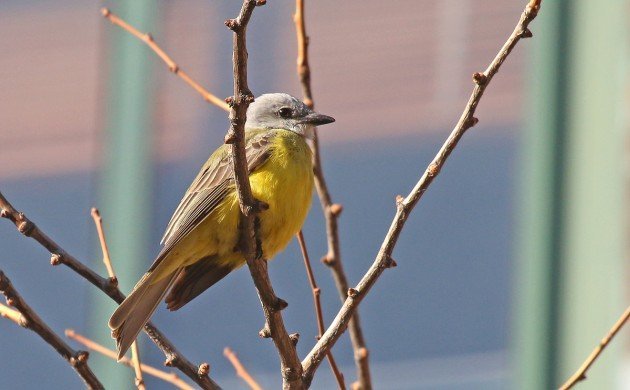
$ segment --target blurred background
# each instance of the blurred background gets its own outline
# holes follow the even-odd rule
[[[628,79],[628,1],[544,1],[540,17],[530,26],[535,38],[521,42],[490,86],[476,114],[480,121],[466,136],[410,218],[394,254],[399,267],[385,272],[360,308],[376,389],[545,389],[560,385],[580,364],[630,302],[628,291],[627,189]],[[231,34],[222,21],[238,14],[239,1],[28,1],[0,3],[0,191],[66,249],[105,276],[89,207],[99,206],[122,291],[128,292],[159,250],[158,241],[175,207],[209,153],[221,143],[228,126],[226,113],[203,100],[165,67],[148,48],[99,16],[99,8],[106,5],[142,31],[149,31],[181,67],[219,97],[231,95]],[[306,15],[315,102],[319,111],[335,116],[337,122],[320,130],[324,168],[333,199],[345,207],[340,223],[342,258],[351,283],[356,283],[371,264],[394,214],[394,196],[409,192],[457,120],[472,89],[471,73],[484,70],[515,26],[526,0],[419,0],[343,2],[307,1]],[[280,387],[277,355],[272,343],[257,336],[264,320],[249,273],[243,267],[175,314],[159,308],[153,320],[192,362],[210,362],[212,377],[227,389],[245,388],[221,353],[225,345],[233,348],[253,375],[267,388]],[[50,268],[48,254],[32,240],[22,238],[7,221],[0,223],[0,266],[35,310],[58,333],[69,327],[113,348],[106,322],[115,304],[65,267]],[[256,95],[277,90],[302,96],[295,70],[296,42],[292,17],[294,1],[278,0],[256,9],[248,30],[249,84]],[[82,383],[64,360],[34,334],[4,319],[0,323],[0,371],[5,388],[82,388]],[[272,262],[270,272],[278,295],[290,302],[283,315],[289,331],[301,333],[298,351],[302,357],[310,350],[317,332],[309,286],[296,242]],[[630,389],[630,352],[622,334],[596,363],[579,389]],[[92,352],[90,364],[109,389],[133,388],[132,371]],[[327,252],[322,214],[316,196],[304,232],[312,259]],[[330,321],[341,304],[327,267],[316,261],[313,268],[322,291],[325,320]],[[349,384],[355,379],[352,349],[346,334],[333,350]],[[165,357],[142,335],[142,361],[160,367]],[[312,388],[324,389],[336,386],[326,362],[321,365]],[[149,388],[169,388],[167,384],[145,377]]]

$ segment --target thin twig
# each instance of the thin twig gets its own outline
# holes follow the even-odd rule
[[[17,211],[0,192],[0,217],[5,218],[13,222],[19,232],[26,236],[34,239],[51,253],[51,265],[55,266],[61,264],[67,266],[99,289],[116,302],[120,304],[125,299],[125,295],[121,292],[111,279],[102,277],[67,252],[22,213]],[[202,389],[216,389],[221,388],[206,374],[200,374],[197,366],[194,365],[184,356],[176,348],[150,321],[145,325],[144,330],[149,337],[166,356],[166,365],[175,367],[198,384]]]
[[[225,142],[230,145],[233,172],[241,213],[242,245],[241,250],[245,257],[262,305],[266,323],[261,334],[272,338],[280,356],[284,389],[303,389],[302,376],[302,368],[295,347],[285,328],[281,312],[288,304],[276,296],[269,278],[266,261],[262,257],[261,244],[257,234],[258,219],[256,215],[260,210],[260,203],[253,198],[249,181],[245,151],[244,130],[247,108],[254,98],[247,85],[247,64],[246,31],[249,20],[256,5],[263,5],[265,1],[244,0],[238,18],[225,21],[226,26],[233,31],[233,60],[234,96],[228,100],[231,107],[229,116],[230,128],[225,138]]]
[[[312,269],[304,237],[303,236],[303,232],[300,230],[297,235],[297,239],[299,244],[312,293],[318,328],[318,338],[321,338],[324,332],[325,328],[320,297],[321,290],[317,285]],[[346,389],[343,373],[339,370],[331,350],[327,354],[331,369],[340,389]]]
[[[525,8],[516,27],[497,55],[483,73],[476,73],[472,76],[476,84],[468,102],[457,124],[449,136],[410,193],[405,198],[401,196],[397,197],[397,211],[380,249],[372,265],[356,287],[348,289],[348,296],[334,320],[322,337],[303,361],[304,381],[309,384],[316,370],[328,351],[336,342],[347,326],[355,310],[385,269],[389,268],[394,264],[391,255],[396,243],[408,217],[411,212],[440,171],[453,150],[466,131],[477,123],[474,113],[486,88],[503,63],[521,38],[527,38],[533,35],[527,27],[537,14],[542,0],[531,0]]]
[[[181,379],[173,372],[166,372],[149,365],[143,363],[139,364],[143,372],[150,375],[172,384],[179,389],[188,390],[193,390],[193,387]],[[71,329],[66,329],[65,332],[66,337],[74,340],[89,349],[117,361],[117,352],[109,349],[78,333]],[[118,362],[126,366],[133,368],[135,363],[127,357],[124,357]]]
[[[242,364],[238,358],[235,352],[229,347],[224,347],[224,355],[230,362],[233,366],[236,372],[237,376],[241,377],[247,384],[252,390],[262,390],[262,388],[256,381],[249,373]]]
[[[630,305],[622,315],[599,343],[580,367],[559,389],[562,390],[568,390],[574,387],[578,383],[586,379],[587,372],[603,352],[617,334],[630,318]]]
[[[175,63],[171,57],[166,54],[155,42],[150,33],[142,33],[119,17],[111,12],[108,8],[102,8],[100,13],[112,23],[120,27],[134,36],[143,42],[161,58],[171,72],[178,76],[202,96],[204,100],[228,112],[229,108],[226,102],[208,91],[195,81]]]
[[[112,283],[117,284],[118,281],[113,268],[109,252],[102,223],[102,218],[98,209],[94,207],[91,210],[91,215],[94,221],[98,236],[102,252],[103,258],[103,262],[106,268],[109,277]]]
[[[23,299],[15,289],[7,276],[0,269],[0,291],[5,297],[8,305],[14,307],[20,314],[16,322],[13,314],[7,316],[18,324],[23,327],[31,330],[38,334],[41,338],[55,349],[72,367],[90,389],[103,389],[103,386],[87,364],[89,353],[84,351],[75,351],[56,334],[46,324]]]
[[[146,390],[142,373],[142,364],[140,360],[139,349],[137,343],[137,339],[131,344],[132,360],[132,365],[134,370],[135,378],[135,383],[136,387],[140,390]]]
[[[101,214],[97,208],[93,207],[91,210],[91,215],[94,221],[98,236],[102,252],[104,264],[111,282],[117,284],[118,282],[111,260],[110,254],[105,236]],[[136,387],[140,390],[144,390],[146,389],[142,375],[141,364],[139,354],[139,349],[137,345],[137,340],[131,344],[132,360],[135,373],[135,381]]]
[[[322,260],[331,270],[341,301],[345,301],[349,286],[342,262],[338,229],[338,219],[342,211],[342,205],[333,203],[324,175],[321,157],[317,130],[315,129],[313,137],[313,160],[316,188],[326,223],[326,227],[328,251]],[[311,72],[308,60],[308,47],[310,39],[306,32],[304,10],[304,0],[296,0],[296,10],[294,15],[297,37],[298,52],[297,59],[297,71],[303,91],[303,101],[312,108],[314,107],[311,84]],[[352,317],[348,326],[352,345],[357,373],[357,381],[352,386],[358,390],[372,390],[368,351],[360,323],[358,309]]]

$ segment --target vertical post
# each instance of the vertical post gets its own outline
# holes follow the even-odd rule
[[[627,126],[626,115],[628,104],[627,96],[628,64],[628,1],[614,1],[594,2],[587,0],[571,1],[572,20],[569,33],[572,41],[568,104],[570,135],[567,141],[566,168],[566,224],[561,273],[560,305],[559,309],[561,324],[558,372],[560,376],[555,382],[556,387],[572,374],[626,308],[622,285],[627,285],[627,275],[624,271],[624,226],[626,211],[623,203],[625,161],[623,157]],[[591,370],[583,386],[587,389],[611,389],[616,387],[619,374],[619,359],[622,343],[618,339]]]
[[[623,16],[627,2],[607,2],[606,6],[584,0],[559,0],[545,2],[536,26],[529,80],[522,158],[522,185],[520,189],[520,228],[518,236],[514,319],[515,337],[512,350],[515,364],[514,386],[523,389],[556,389],[602,337],[623,309],[621,304],[623,195],[622,155],[623,135],[622,109],[626,47]],[[612,354],[601,362],[588,380],[593,388],[611,388],[616,375],[614,358]]]
[[[151,125],[153,58],[140,41],[118,29],[106,28],[107,78],[103,84],[106,97],[102,141],[102,172],[98,184],[97,204],[100,208],[106,225],[108,242],[121,290],[127,294],[147,266],[150,231],[151,208],[153,204],[152,189],[152,153],[153,137]],[[126,20],[130,21],[142,31],[155,31],[158,3],[148,0],[117,1],[111,7]],[[91,296],[90,336],[106,345],[114,346],[107,327],[107,321],[115,306],[109,299],[104,298],[100,292],[94,291]],[[134,380],[111,361],[95,359],[95,368],[107,388],[129,388]],[[99,263],[95,269],[102,268]]]

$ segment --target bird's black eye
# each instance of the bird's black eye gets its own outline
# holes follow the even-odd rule
[[[283,107],[278,110],[278,115],[282,118],[289,118],[292,116],[292,112],[291,108],[287,107]]]

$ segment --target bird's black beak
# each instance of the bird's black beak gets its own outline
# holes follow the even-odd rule
[[[316,126],[324,125],[335,122],[335,119],[332,117],[314,112],[310,112],[309,114],[300,119],[300,123],[310,124]]]

